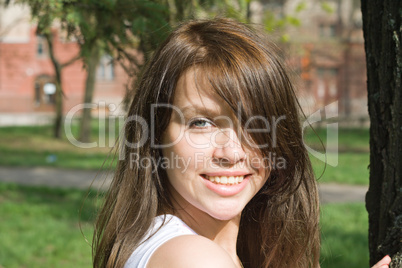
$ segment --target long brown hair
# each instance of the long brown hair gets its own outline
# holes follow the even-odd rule
[[[293,87],[273,45],[261,34],[248,26],[229,19],[216,19],[201,21],[190,21],[179,26],[157,50],[148,64],[139,83],[129,111],[123,139],[124,160],[119,161],[115,176],[96,224],[93,245],[94,267],[123,267],[130,255],[143,239],[155,216],[172,208],[167,185],[167,176],[165,171],[154,164],[146,166],[133,165],[129,157],[133,155],[140,158],[159,159],[161,155],[159,149],[151,145],[160,143],[162,135],[168,125],[171,113],[161,108],[152,113],[151,104],[172,104],[177,81],[184,71],[195,66],[210,84],[212,89],[229,105],[243,127],[248,118],[256,115],[274,119],[282,119],[271,134],[253,132],[249,135],[254,144],[267,144],[259,149],[265,160],[269,159],[270,175],[265,185],[246,206],[242,214],[237,245],[237,252],[244,266],[252,268],[267,267],[318,267],[319,252],[318,197],[316,184],[308,154],[303,144],[298,105]],[[283,158],[285,167],[275,167],[272,161],[273,156]],[[255,119],[247,127],[258,129],[267,128]],[[146,131],[144,123],[149,124],[154,121],[153,129],[154,135]]]

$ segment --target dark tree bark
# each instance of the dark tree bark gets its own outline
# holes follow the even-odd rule
[[[83,103],[88,104],[92,102],[95,85],[97,67],[99,63],[100,55],[100,50],[98,46],[94,45],[90,52],[90,54],[87,60],[87,74],[85,90]],[[80,123],[80,138],[79,138],[81,142],[89,142],[91,133],[91,108],[85,108],[81,111],[83,112],[82,117]]]
[[[45,33],[45,37],[47,41],[49,53],[50,58],[55,71],[56,92],[55,93],[55,110],[54,133],[54,138],[60,139],[62,135],[63,108],[63,98],[62,81],[62,77],[61,73],[62,67],[58,60],[56,59],[53,46],[53,35],[50,33]]]
[[[366,196],[366,207],[369,214],[369,237],[370,265],[373,265],[385,255],[390,255],[392,259],[391,268],[402,267],[402,96],[401,81],[402,65],[401,26],[402,0],[362,0],[363,27],[366,53],[368,85],[368,106],[371,123],[370,132],[370,181],[369,190]]]

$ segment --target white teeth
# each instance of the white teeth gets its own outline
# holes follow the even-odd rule
[[[226,176],[222,176],[220,182],[220,183],[225,184],[229,183],[228,182],[228,178]]]
[[[227,184],[225,185],[231,184],[229,185],[237,184],[242,182],[244,178],[244,176],[228,176],[230,177],[224,176],[206,176],[206,178],[212,182],[219,184]]]

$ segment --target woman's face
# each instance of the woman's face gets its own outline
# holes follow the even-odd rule
[[[216,219],[223,220],[229,220],[239,215],[245,206],[264,184],[269,174],[258,152],[245,149],[242,144],[235,118],[227,103],[208,88],[207,84],[197,80],[197,86],[194,79],[194,70],[190,69],[181,76],[178,82],[174,98],[173,110],[169,124],[163,136],[163,149],[164,163],[170,184],[172,196],[178,206],[188,212],[205,213]]]

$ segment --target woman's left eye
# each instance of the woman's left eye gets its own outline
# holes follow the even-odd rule
[[[191,121],[189,125],[190,127],[199,128],[206,128],[211,127],[213,126],[212,122],[208,121],[210,120],[204,119],[198,119]]]

